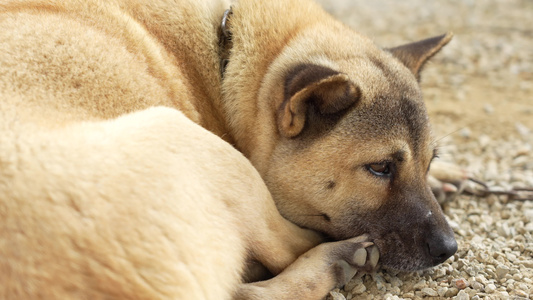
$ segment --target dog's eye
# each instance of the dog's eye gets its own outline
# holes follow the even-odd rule
[[[383,162],[379,163],[375,163],[367,165],[367,169],[374,175],[380,177],[387,177],[391,175],[391,164],[388,162]]]

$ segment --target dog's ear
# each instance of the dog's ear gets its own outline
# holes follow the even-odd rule
[[[438,36],[415,42],[393,48],[387,49],[390,52],[397,58],[419,79],[419,75],[422,68],[427,61],[452,39],[453,34],[450,32],[443,35]]]
[[[285,91],[284,100],[279,109],[277,119],[279,131],[284,136],[288,138],[293,138],[300,134],[305,125],[309,108],[313,106],[320,115],[329,115],[341,112],[353,105],[359,99],[360,93],[358,88],[352,83],[347,75],[339,72],[327,67],[311,64],[303,64],[292,69],[287,75],[285,81]]]

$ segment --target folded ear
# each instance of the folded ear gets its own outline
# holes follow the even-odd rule
[[[288,138],[292,138],[300,134],[304,127],[307,119],[308,109],[312,106],[322,115],[328,115],[340,112],[350,107],[359,99],[360,93],[358,88],[352,83],[347,75],[336,71],[327,67],[311,64],[304,64],[296,67],[288,74],[285,80],[285,99],[279,109],[277,119],[279,131],[284,136]]]
[[[450,32],[443,35],[430,38],[389,49],[385,49],[390,52],[397,58],[419,79],[419,74],[424,64],[444,46],[453,38],[453,34]]]

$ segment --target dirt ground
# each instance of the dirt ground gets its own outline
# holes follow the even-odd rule
[[[440,145],[441,158],[459,165],[495,190],[507,190],[518,187],[533,188],[533,1],[527,0],[454,0],[438,1],[410,0],[403,1],[383,0],[366,1],[358,0],[318,0],[328,11],[356,30],[370,37],[381,47],[390,47],[452,31],[455,36],[451,43],[426,66],[422,75],[422,86],[436,139]],[[442,266],[415,274],[397,274],[393,272],[379,272],[353,281],[345,288],[332,293],[328,299],[533,299],[533,201],[514,201],[502,196],[480,197],[462,196],[444,206],[459,244],[459,252]]]

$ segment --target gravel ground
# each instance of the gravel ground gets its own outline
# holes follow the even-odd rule
[[[454,40],[424,69],[422,85],[436,138],[441,146],[441,159],[459,164],[476,178],[486,182],[491,189],[500,191],[533,187],[533,0],[437,1],[409,0],[405,1],[381,0],[368,1],[356,0],[319,0],[326,9],[357,30],[371,37],[380,45],[387,47],[451,31],[455,33]],[[382,271],[354,279],[344,289],[333,291],[327,299],[533,299],[533,201],[513,199],[504,195],[491,195],[487,197],[462,195],[444,205],[444,210],[455,232],[459,245],[459,251],[445,263],[432,269],[416,273],[397,273],[390,271]],[[527,198],[533,198],[533,194],[521,194]]]

